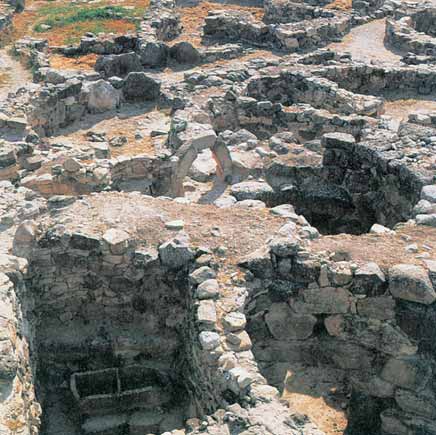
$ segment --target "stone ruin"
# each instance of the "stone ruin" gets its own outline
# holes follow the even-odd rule
[[[29,30],[13,33],[23,15],[41,7],[13,1],[0,3],[0,29],[7,48],[0,50],[0,71],[0,434],[11,435],[203,435],[436,435],[436,139],[435,6],[431,2],[377,1],[277,0],[213,3],[194,1],[152,0],[133,32],[84,34],[76,44],[60,45]]]

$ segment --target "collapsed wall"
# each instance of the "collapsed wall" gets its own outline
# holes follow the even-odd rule
[[[436,18],[436,9],[428,7],[426,8],[409,11],[406,7],[404,11],[397,12],[394,18],[387,20],[386,25],[386,40],[394,47],[401,50],[419,55],[423,55],[436,56],[436,35],[434,31],[434,26]]]
[[[325,45],[330,42],[339,39],[349,32],[351,25],[350,16],[337,14],[332,16],[322,17],[311,20],[282,24],[266,24],[256,21],[250,13],[236,11],[228,12],[213,11],[206,18],[203,33],[206,40],[214,42],[222,41],[231,42],[241,42],[258,47],[264,47],[291,52],[306,50]]]
[[[262,372],[270,382],[282,389],[293,388],[291,380],[285,380],[287,369],[296,372],[313,369],[326,373],[330,370],[336,370],[337,380],[343,376],[351,394],[347,433],[360,434],[376,433],[391,434],[434,433],[436,412],[434,373],[436,353],[431,327],[436,315],[436,288],[435,261],[427,261],[425,267],[409,264],[396,264],[382,270],[375,261],[357,265],[345,257],[329,258],[302,245],[297,239],[274,239],[266,246],[242,261],[241,265],[251,272],[250,299],[246,311],[249,332],[253,342],[253,350]]]
[[[239,427],[271,435],[296,435],[302,429],[321,435],[308,420],[295,420],[277,400],[277,391],[268,385],[259,372],[251,351],[251,341],[245,330],[245,316],[241,313],[242,305],[234,306],[233,293],[226,291],[217,279],[218,267],[203,250],[191,247],[186,234],[182,233],[155,248],[141,246],[141,242],[122,230],[113,228],[102,233],[67,232],[62,224],[54,224],[44,230],[28,220],[18,228],[14,241],[14,252],[29,259],[29,271],[17,298],[25,306],[26,330],[31,336],[28,364],[33,364],[33,378],[29,381],[42,408],[42,421],[35,426],[31,433],[100,434],[170,433],[174,435],[184,434],[185,419],[191,433],[215,434],[217,430],[235,430]],[[206,425],[197,419],[216,412]]]
[[[288,106],[300,103],[310,104],[313,108],[329,110],[334,113],[339,113],[347,115],[351,114],[369,116],[375,116],[379,114],[383,111],[383,101],[375,97],[355,94],[343,89],[339,88],[338,84],[329,80],[313,76],[308,72],[304,71],[286,70],[281,70],[278,75],[255,78],[249,81],[246,88],[247,95],[258,100],[266,100],[276,103],[280,103]]]
[[[0,343],[2,354],[0,360],[0,429],[2,433],[22,433],[26,435],[38,435],[41,415],[41,408],[37,399],[34,386],[36,366],[31,354],[34,336],[27,315],[29,307],[34,299],[22,299],[25,289],[25,283],[24,279],[28,271],[28,263],[22,258],[18,258],[10,255],[2,254],[0,258],[0,266],[2,271],[0,275],[1,311],[0,332],[1,336]]]
[[[392,137],[382,130],[373,138],[356,143],[352,135],[337,133],[328,133],[323,136],[322,143],[324,148],[322,166],[311,168],[294,166],[290,167],[274,162],[266,171],[267,180],[273,187],[278,196],[277,202],[290,202],[314,225],[323,233],[332,234],[344,232],[355,234],[360,234],[368,231],[375,222],[393,228],[397,223],[406,221],[412,217],[414,208],[420,199],[423,186],[430,184],[434,181],[431,172],[409,166],[402,153],[386,148],[386,142],[392,141]]]
[[[432,68],[423,66],[417,67],[399,66],[393,66],[387,67],[375,65],[367,65],[359,63],[354,63],[351,65],[328,66],[312,71],[313,74],[324,77],[339,84],[342,88],[352,92],[357,92],[361,94],[366,94],[390,97],[388,96],[398,97],[398,92],[408,92],[420,95],[428,95],[436,93],[436,74]]]

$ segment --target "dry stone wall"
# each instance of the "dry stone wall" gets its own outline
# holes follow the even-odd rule
[[[23,290],[19,295],[23,303],[32,300],[25,317],[31,320],[28,327],[34,335],[31,348],[32,360],[38,368],[36,381],[37,393],[45,411],[43,428],[50,424],[51,403],[48,398],[54,393],[68,396],[68,384],[64,382],[72,373],[77,387],[77,377],[110,375],[106,368],[115,367],[125,371],[133,361],[143,367],[160,367],[161,373],[167,368],[180,374],[178,379],[184,379],[182,385],[191,401],[187,411],[192,417],[188,422],[190,433],[216,433],[238,427],[270,435],[295,435],[303,430],[322,435],[308,420],[291,416],[277,400],[278,393],[258,371],[251,349],[251,341],[245,329],[244,303],[247,293],[243,286],[228,294],[217,279],[218,267],[207,252],[191,247],[186,234],[182,233],[155,248],[143,248],[123,230],[109,229],[101,236],[82,233],[67,233],[59,224],[41,233],[35,224],[27,223],[19,228],[14,243],[14,251],[29,258],[30,266]],[[107,431],[111,424],[131,430],[141,427],[133,414],[125,420],[123,416],[106,420]],[[177,435],[186,433],[183,428],[169,428],[169,420],[164,412],[158,431]],[[87,433],[99,417],[85,412],[83,429]],[[196,418],[215,412],[214,417],[201,421]],[[108,407],[109,397],[100,404],[102,412]],[[235,306],[234,291],[240,292],[239,302]],[[76,414],[74,406],[69,409],[68,419]],[[58,331],[55,337],[47,333],[54,328]],[[48,375],[51,380],[50,385],[43,381]],[[175,403],[180,407],[182,394]],[[140,399],[132,405],[142,405]],[[143,431],[150,427],[144,422]],[[226,406],[226,411],[216,409]],[[82,330],[80,335],[73,331]]]
[[[252,278],[250,297],[246,312],[249,332],[254,344],[253,351],[265,375],[277,380],[277,387],[284,379],[281,367],[301,363],[305,365],[332,367],[344,372],[352,385],[352,406],[349,412],[349,430],[359,433],[379,431],[389,434],[433,433],[436,408],[433,374],[436,353],[430,330],[425,330],[434,317],[436,296],[433,272],[434,262],[428,261],[427,267],[399,264],[383,271],[375,262],[359,265],[349,261],[330,260],[307,250],[297,241],[273,239],[267,247],[244,260],[242,265],[248,269]]]

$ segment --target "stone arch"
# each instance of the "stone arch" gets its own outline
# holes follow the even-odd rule
[[[209,147],[217,166],[217,175],[222,178],[225,182],[231,182],[233,171],[233,165],[230,153],[227,147],[223,144],[217,141],[216,140],[212,146],[204,147],[198,147],[189,142],[182,145],[175,155],[178,159],[172,174],[170,195],[174,197],[184,196],[183,181],[188,174],[189,170],[196,159],[200,151]]]

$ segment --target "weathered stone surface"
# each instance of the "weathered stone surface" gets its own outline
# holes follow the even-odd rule
[[[271,240],[268,245],[272,254],[281,257],[290,257],[296,254],[300,248],[301,242],[295,237],[276,237]]]
[[[144,66],[151,67],[161,67],[166,65],[168,56],[168,49],[167,45],[161,42],[157,41],[148,41],[145,45],[141,46],[139,50],[139,54],[141,62]]]
[[[204,350],[210,350],[214,349],[220,345],[220,337],[217,333],[209,331],[201,331],[199,335],[200,344]]]
[[[389,290],[394,297],[428,305],[436,301],[436,293],[430,280],[428,272],[424,268],[417,266],[405,264],[401,264],[393,267],[389,270]]]
[[[429,201],[431,203],[436,203],[436,185],[426,185],[428,186],[424,186],[421,192],[421,199]]]
[[[120,104],[120,96],[118,91],[109,83],[103,80],[99,80],[89,84],[86,89],[89,93],[88,104],[88,109],[92,112],[103,112],[113,110]]]
[[[275,339],[289,341],[295,339],[303,340],[309,338],[317,321],[315,317],[309,314],[302,314],[296,313],[285,303],[277,303],[272,304],[268,312],[265,316],[265,321],[269,330]]]
[[[189,262],[193,260],[194,254],[190,248],[186,238],[184,237],[176,237],[176,238],[165,243],[159,246],[159,256],[163,264],[171,268],[177,269],[188,265]]]
[[[381,373],[381,377],[385,380],[397,386],[417,391],[423,389],[431,379],[432,374],[432,370],[427,359],[416,356],[402,358],[390,359],[385,365]]]
[[[400,408],[406,412],[416,414],[430,419],[434,421],[436,417],[436,400],[434,391],[427,389],[418,393],[405,389],[398,388],[395,393],[395,399]]]
[[[174,44],[170,49],[170,56],[175,59],[178,63],[185,64],[193,64],[197,63],[200,59],[200,55],[197,49],[190,44],[191,43],[184,41]]]
[[[357,294],[378,295],[384,289],[384,285],[386,281],[384,274],[376,263],[372,262],[359,267],[354,274],[352,289],[353,293]]]
[[[392,297],[388,296],[381,296],[377,297],[371,297],[357,300],[357,311],[359,315],[377,319],[382,320],[390,320],[395,318],[395,301]]]
[[[212,300],[204,300],[199,303],[197,314],[197,319],[199,323],[208,328],[214,329],[216,324],[217,318],[217,314],[215,304]]]
[[[125,253],[128,247],[130,237],[128,233],[122,230],[116,229],[111,229],[106,231],[103,236],[103,240],[107,243],[112,254],[117,255],[121,255]]]
[[[352,135],[344,133],[338,133],[328,133],[322,136],[322,143],[325,148],[331,148],[348,149],[352,148],[356,141]]]
[[[264,182],[250,181],[234,184],[231,188],[231,192],[234,197],[239,201],[246,200],[253,200],[268,201],[273,191],[270,185]]]
[[[161,85],[160,82],[142,72],[130,72],[124,80],[123,93],[125,100],[155,100],[159,97],[160,93],[160,89]]]
[[[94,67],[96,71],[100,73],[103,77],[108,78],[113,76],[122,77],[126,75],[131,72],[139,72],[143,70],[140,60],[137,54],[133,52],[128,53],[124,53],[117,55],[112,55],[102,56],[98,58]]]
[[[351,340],[366,347],[380,351],[389,355],[399,356],[404,355],[413,355],[417,352],[417,347],[402,330],[389,324],[376,319],[370,319],[349,315],[335,315],[325,318],[324,323],[328,332],[332,336],[337,337],[343,340]]]
[[[219,294],[219,285],[217,280],[213,279],[208,279],[204,281],[197,287],[196,293],[197,291],[197,297],[200,299],[211,299],[216,298]]]
[[[211,280],[215,278],[216,276],[216,272],[211,268],[207,266],[202,266],[202,267],[195,269],[190,275],[190,279],[196,284],[200,284],[207,280]]]
[[[228,314],[223,318],[222,323],[223,321],[223,326],[228,330],[233,332],[235,331],[239,331],[244,329],[246,325],[246,318],[244,314],[239,312],[233,312]]]
[[[343,288],[329,287],[325,287],[320,289],[306,289],[301,291],[298,298],[291,298],[290,303],[291,307],[298,313],[315,314],[333,314],[346,313],[350,311],[352,300],[352,294],[347,290]]]
[[[252,343],[250,338],[247,332],[245,330],[239,331],[228,333],[226,336],[227,343],[230,349],[238,352],[247,351],[252,348]]]

